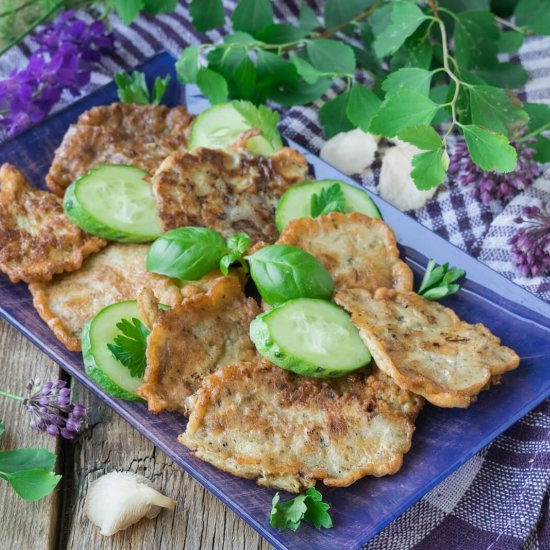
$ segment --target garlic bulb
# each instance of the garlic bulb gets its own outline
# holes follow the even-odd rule
[[[412,145],[396,139],[396,145],[387,149],[383,157],[378,188],[380,196],[398,208],[403,211],[417,209],[422,207],[432,198],[436,191],[436,188],[425,191],[417,189],[411,176],[412,166],[412,157],[421,151]]]
[[[349,175],[361,173],[366,168],[370,166],[374,160],[377,149],[377,143],[376,139],[372,134],[364,132],[360,129],[353,129],[355,130],[340,133],[327,141],[322,148],[320,152],[320,158],[344,173]]]
[[[110,536],[134,524],[144,517],[155,518],[163,508],[174,509],[176,501],[163,495],[156,489],[155,485],[143,476],[129,472],[115,472],[104,475],[93,482],[89,488],[85,505],[85,512],[90,521],[101,529],[101,535]]]

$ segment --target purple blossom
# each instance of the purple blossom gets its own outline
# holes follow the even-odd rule
[[[78,19],[72,9],[61,13],[56,21],[43,26],[30,38],[38,46],[29,59],[27,66],[23,69],[13,71],[10,76],[0,82],[0,125],[6,127],[8,135],[14,135],[26,127],[43,119],[60,99],[62,93],[66,90],[74,96],[80,95],[82,87],[90,81],[91,70],[101,59],[101,53],[114,47],[114,34],[107,32],[105,25],[102,21],[96,21],[90,24]]]
[[[511,246],[511,252],[514,263],[518,266],[520,272],[527,277],[541,276],[550,272],[550,212],[548,203],[542,203],[541,207],[535,206],[527,206],[523,208],[522,215],[514,219],[515,224],[522,224],[515,235],[507,241]]]
[[[519,192],[532,185],[533,181],[541,175],[540,165],[533,158],[535,151],[530,146],[534,140],[528,140],[524,142],[511,142],[516,149],[518,156],[516,171],[509,173],[484,172],[481,168],[474,164],[469,154],[464,140],[460,140],[456,144],[450,160],[449,174],[454,175],[460,184],[466,186],[473,186],[472,196],[480,198],[485,205],[494,199],[501,200],[509,200]]]
[[[81,405],[71,403],[71,391],[64,380],[50,381],[42,383],[39,379],[32,379],[26,384],[27,395],[23,400],[23,404],[31,417],[30,426],[32,430],[44,431],[53,436],[61,435],[64,439],[74,439],[81,433],[85,426],[86,408]]]

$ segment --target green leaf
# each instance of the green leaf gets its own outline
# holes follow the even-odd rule
[[[318,39],[308,41],[306,49],[308,54],[309,60],[314,67],[321,72],[326,73],[351,74],[354,72],[356,64],[354,53],[352,48],[340,41],[328,39]]]
[[[443,142],[439,134],[435,131],[433,127],[425,125],[421,125],[419,126],[411,127],[400,130],[397,135],[402,140],[412,144],[421,149],[426,150],[438,150],[442,148]]]
[[[189,11],[193,21],[193,25],[198,31],[203,32],[219,27],[223,26],[225,21],[225,15],[222,0],[191,0],[189,7]]]
[[[327,0],[325,7],[324,14],[325,28],[330,29],[336,27],[356,17],[373,5],[373,0]]]
[[[299,20],[299,26],[305,30],[312,31],[320,27],[320,24],[314,11],[303,1],[300,7]]]
[[[528,117],[527,113],[521,109],[519,100],[509,92],[497,87],[481,85],[474,85],[469,87],[471,118],[474,124],[502,134],[509,135],[516,133],[527,125]]]
[[[392,70],[396,70],[405,67],[414,67],[424,69],[430,69],[433,53],[433,47],[430,40],[429,31],[429,23],[425,22],[410,36],[407,39],[403,45],[391,58],[390,63]]]
[[[197,74],[197,83],[203,95],[209,100],[212,105],[227,102],[228,90],[227,83],[223,76],[212,70],[201,66]]]
[[[198,46],[193,45],[188,47],[183,50],[175,66],[179,81],[184,84],[196,82],[197,75],[199,68],[199,56],[200,50]]]
[[[441,149],[433,151],[429,151],[417,154],[413,156],[412,163],[413,168],[411,172],[411,176],[416,186],[419,190],[427,190],[440,185],[445,181],[446,169],[448,162],[445,158],[445,153]]]
[[[371,124],[370,130],[372,133],[381,135],[387,137],[394,137],[401,129],[413,126],[429,124],[440,107],[426,96],[407,90],[402,90],[387,97],[380,107]]]
[[[533,147],[535,150],[535,154],[533,158],[538,162],[543,163],[550,162],[550,139],[547,138],[541,135],[539,135]]]
[[[270,95],[273,100],[283,105],[289,106],[302,105],[313,102],[321,97],[328,89],[332,82],[330,78],[323,77],[314,84],[308,85],[305,81],[300,80],[295,84],[282,86],[278,89],[272,91]]]
[[[293,531],[297,530],[303,520],[311,522],[317,529],[324,528],[330,528],[333,526],[331,518],[328,512],[330,506],[322,501],[322,495],[315,488],[311,487],[303,494],[297,496],[285,502],[280,502],[279,493],[276,493],[272,501],[272,507],[270,515],[270,523],[272,527],[282,530],[289,529]]]
[[[225,276],[227,276],[228,275],[230,266],[236,261],[236,257],[232,254],[229,254],[222,257],[219,264],[219,269],[221,273]]]
[[[526,28],[534,34],[550,35],[550,8],[547,0],[520,0],[517,5],[514,12],[517,25]]]
[[[130,74],[126,73],[115,73],[115,81],[118,87],[117,94],[121,102],[126,103],[149,104],[150,100],[149,92],[144,73],[138,71],[134,71]]]
[[[340,184],[336,183],[329,187],[321,190],[319,194],[314,193],[311,197],[310,204],[310,213],[313,218],[333,212],[344,212],[346,204],[346,200],[341,188]]]
[[[122,319],[116,326],[122,332],[116,336],[113,344],[107,344],[108,348],[116,359],[129,369],[131,376],[135,378],[143,378],[146,366],[146,360],[147,338],[150,334],[149,330],[139,318],[132,318],[131,322],[126,319]]]
[[[495,22],[494,16],[488,11],[471,11],[458,14],[455,23],[455,56],[458,63],[465,68],[478,67],[488,67],[497,63],[499,32]]]
[[[510,145],[506,136],[491,131],[475,125],[464,125],[461,126],[469,152],[473,161],[485,171],[511,172],[515,169],[517,158],[517,154],[514,148]]]
[[[143,0],[114,0],[114,6],[118,15],[121,20],[125,25],[129,25],[139,14],[145,5]]]
[[[319,118],[320,122],[323,127],[325,135],[329,139],[338,133],[352,130],[354,126],[348,118],[347,113],[348,101],[350,92],[346,91],[329,100],[322,105],[319,114]]]
[[[171,80],[171,76],[167,74],[164,79],[159,78],[161,77],[156,77],[153,87],[152,102],[153,104],[158,105],[160,104],[168,87]]]
[[[523,104],[523,108],[529,116],[528,131],[530,134],[535,133],[539,133],[543,131],[550,130],[550,106],[546,104],[536,103],[528,103]]]
[[[260,40],[268,44],[284,44],[300,40],[308,36],[309,31],[305,29],[286,24],[277,24],[273,23],[265,27],[260,31],[256,33],[256,37]]]
[[[265,27],[273,22],[273,9],[270,0],[240,0],[232,15],[233,28],[240,31],[244,31],[253,35]]]
[[[350,90],[346,111],[347,118],[355,125],[365,132],[369,130],[370,125],[374,116],[378,110],[382,102],[372,91],[355,81]]]
[[[450,99],[449,100],[450,87],[447,85],[441,85],[439,86],[435,86],[430,89],[429,97],[437,104],[442,104],[447,103]],[[438,125],[447,120],[451,118],[451,112],[448,106],[446,107],[442,107],[435,116],[431,123],[434,125]]]
[[[379,58],[383,58],[396,52],[402,46],[405,41],[419,26],[428,17],[413,3],[399,0],[391,3],[391,9],[389,22],[380,34],[375,31],[374,51]]]
[[[0,451],[0,472],[8,474],[24,470],[53,470],[56,460],[56,456],[47,449],[39,448],[25,448],[8,451]]]
[[[489,10],[489,0],[440,0],[439,4],[444,7],[454,12],[458,12],[476,10]]]
[[[220,260],[220,270],[226,277],[228,274],[228,270],[231,265],[239,261],[246,274],[248,271],[248,265],[244,257],[244,256],[250,247],[251,243],[250,237],[245,232],[240,232],[228,238],[226,244],[229,253]]]
[[[280,148],[281,138],[277,128],[279,117],[279,113],[270,109],[264,105],[256,106],[249,101],[233,101],[233,106],[241,115],[250,126],[259,130],[264,137],[274,149]]]
[[[314,84],[325,74],[313,67],[309,62],[304,59],[293,54],[290,55],[290,60],[296,69],[299,75],[309,84]]]
[[[282,84],[287,85],[296,85],[299,79],[296,69],[292,64],[273,53],[262,50],[257,51],[256,66],[258,86],[261,88],[268,88]]]
[[[499,37],[498,46],[499,52],[506,53],[514,53],[518,51],[521,47],[524,41],[524,34],[518,31],[513,30],[511,31],[501,32]]]
[[[248,100],[253,98],[256,92],[256,69],[254,65],[247,55],[246,55],[236,69],[232,82],[235,88],[232,94],[235,97]]]
[[[453,267],[449,268],[448,262],[438,267],[434,259],[430,259],[426,268],[425,273],[418,291],[418,294],[429,300],[437,300],[449,295],[456,293],[459,289],[459,285],[452,283],[465,276],[466,272],[461,269]]]
[[[529,75],[523,66],[518,63],[504,62],[506,63],[499,63],[490,67],[477,69],[474,73],[483,79],[488,84],[503,88],[519,88],[525,85],[529,79]]]
[[[153,15],[157,15],[161,13],[171,12],[175,11],[178,4],[178,0],[144,0],[144,11],[148,14]]]
[[[0,417],[0,436],[4,434],[5,432],[5,426],[2,419]]]
[[[61,479],[61,475],[56,475],[50,471],[34,469],[16,472],[9,474],[2,474],[0,471],[0,477],[8,481],[12,487],[21,498],[28,501],[32,501],[40,499],[48,495],[54,489]]]
[[[432,72],[421,68],[402,68],[392,73],[386,78],[382,84],[382,89],[389,94],[394,93],[400,90],[406,89],[423,95],[428,96],[430,89],[430,85],[432,77]]]

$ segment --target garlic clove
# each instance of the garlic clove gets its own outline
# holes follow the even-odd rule
[[[102,535],[110,536],[138,522],[144,517],[151,519],[155,518],[163,508],[174,509],[176,501],[161,494],[152,482],[143,476],[129,472],[112,472],[99,478],[90,484],[85,505],[85,513],[92,523],[99,527]]]
[[[364,132],[360,129],[355,129],[351,131],[340,133],[327,141],[323,146],[320,153],[320,158],[333,166],[348,175],[361,173],[373,163],[377,149],[377,140],[372,134]]]
[[[424,206],[434,195],[437,189],[435,188],[425,191],[419,190],[415,185],[411,177],[412,165],[412,157],[421,151],[413,145],[396,140],[397,145],[387,149],[382,160],[379,183],[377,188],[380,196],[398,208],[403,211],[418,209]]]

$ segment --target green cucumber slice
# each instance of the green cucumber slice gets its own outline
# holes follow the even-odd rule
[[[227,149],[245,132],[252,128],[234,107],[231,102],[215,105],[201,113],[193,122],[188,146],[191,151],[196,148],[201,147],[213,149]],[[254,136],[247,141],[247,149],[258,155],[268,156],[284,146],[280,137],[273,146],[262,136]]]
[[[107,346],[121,331],[115,326],[123,319],[139,318],[138,306],[136,301],[124,301],[107,306],[99,311],[83,328],[81,337],[84,366],[87,375],[114,397],[132,401],[142,401],[136,392],[138,387],[143,384],[143,378],[135,378],[130,375],[130,370],[115,358]]]
[[[312,194],[319,194],[321,190],[328,188],[335,184],[340,184],[346,203],[344,212],[348,213],[353,211],[362,213],[374,218],[383,219],[379,211],[375,204],[365,191],[339,180],[320,180],[318,181],[308,182],[292,186],[283,195],[279,201],[276,211],[275,218],[277,229],[282,232],[287,223],[295,218],[311,217],[310,209]]]
[[[73,223],[88,233],[110,240],[124,242],[146,242],[154,240],[162,234],[161,226],[156,204],[151,191],[151,185],[144,178],[149,174],[138,168],[127,165],[106,164],[93,169],[73,182],[65,192],[64,207],[66,214]]]
[[[341,376],[365,366],[371,359],[371,355],[361,339],[358,331],[345,311],[333,304],[324,300],[303,298],[290,301],[280,306],[259,315],[250,325],[250,336],[260,354],[279,367],[301,375],[324,378]]]

